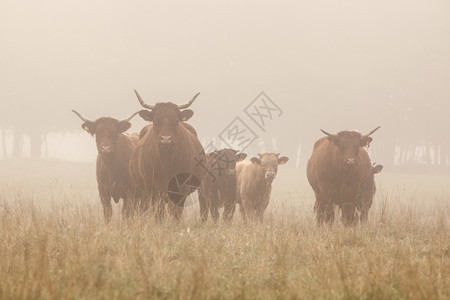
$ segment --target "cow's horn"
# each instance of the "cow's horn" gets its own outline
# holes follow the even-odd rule
[[[194,97],[186,103],[184,104],[178,105],[178,108],[181,109],[185,109],[189,107],[194,101],[198,96],[201,93],[196,93],[198,94],[194,95]]]
[[[146,104],[136,90],[134,90],[135,93],[140,103],[143,107],[151,110],[152,109],[156,106],[154,105],[152,105]]]
[[[91,121],[83,117],[81,114],[74,110],[72,110],[81,120],[85,122],[89,122],[93,123],[93,121]]]
[[[335,136],[335,134],[331,134],[327,132],[322,129],[320,129],[325,135],[330,136]]]
[[[127,118],[122,120],[122,121],[119,122],[126,122],[130,121],[133,117],[139,113],[140,112],[136,112],[134,113]]]
[[[368,137],[369,136],[379,129],[381,126],[378,126],[378,127],[371,131],[367,134],[363,135],[363,137]]]

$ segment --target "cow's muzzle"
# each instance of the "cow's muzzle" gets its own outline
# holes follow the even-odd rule
[[[173,143],[173,141],[172,136],[160,136],[159,139],[159,144],[162,145],[169,145]]]
[[[357,162],[358,161],[354,158],[347,158],[346,160],[346,164],[349,165],[355,165]]]
[[[275,178],[276,175],[275,172],[266,172],[265,174],[265,178],[266,182],[272,182]]]
[[[103,145],[102,147],[101,145],[100,152],[100,153],[104,154],[108,154],[112,152],[111,146],[107,145]]]

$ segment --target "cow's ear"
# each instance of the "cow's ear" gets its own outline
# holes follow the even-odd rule
[[[285,164],[289,159],[288,157],[284,156],[282,158],[281,156],[278,160],[278,164],[281,165]]]
[[[377,174],[381,172],[383,168],[383,165],[376,165],[373,169],[373,171],[372,169],[373,174]]]
[[[194,112],[192,110],[186,109],[188,110],[184,110],[180,112],[179,116],[179,120],[182,121],[187,121],[193,116]]]
[[[153,121],[153,117],[154,117],[153,111],[145,110],[141,110],[139,113],[140,116],[146,121],[151,122]]]
[[[92,135],[96,134],[95,133],[95,123],[93,122],[86,122],[81,125],[82,129],[91,134]]]
[[[247,156],[248,155],[244,153],[241,153],[237,154],[237,161],[241,161],[245,159]]]
[[[368,148],[373,139],[372,137],[362,137],[360,142],[360,146],[362,147],[366,147],[367,146]]]
[[[131,127],[131,123],[128,121],[120,121],[118,124],[118,130],[121,134],[122,133],[126,131]]]
[[[254,164],[257,165],[261,165],[261,162],[259,158],[253,157],[249,160]]]

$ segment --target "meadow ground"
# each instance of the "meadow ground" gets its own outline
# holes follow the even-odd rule
[[[75,299],[146,299],[151,298],[174,299],[288,299],[450,299],[450,238],[449,234],[450,208],[450,176],[390,174],[386,169],[377,178],[378,190],[368,223],[351,228],[344,228],[338,220],[332,227],[317,228],[313,213],[313,195],[302,170],[280,168],[264,224],[243,225],[238,213],[231,225],[208,222],[204,224],[198,221],[198,205],[194,203],[186,208],[183,221],[179,224],[169,219],[159,224],[146,217],[127,222],[121,221],[119,205],[114,205],[114,215],[111,224],[104,224],[101,205],[97,195],[93,164],[78,164],[63,162],[29,162],[5,161],[0,163],[0,299],[70,298]]]

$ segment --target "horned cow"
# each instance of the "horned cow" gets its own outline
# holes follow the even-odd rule
[[[129,169],[129,164],[131,155],[138,142],[138,134],[133,134],[127,135],[123,133],[128,130],[131,125],[130,121],[137,113],[132,114],[131,116],[123,120],[118,120],[108,117],[103,117],[93,121],[86,119],[79,113],[74,110],[72,111],[83,121],[82,128],[93,136],[95,136],[98,153],[96,163],[96,173],[99,195],[102,203],[105,221],[109,222],[112,216],[112,211],[111,198],[117,203],[121,199],[123,199],[122,217],[132,217],[137,204],[138,192],[130,176]]]
[[[184,204],[187,196],[199,187],[206,173],[206,169],[197,163],[196,158],[200,153],[205,153],[198,139],[192,126],[186,123],[193,115],[193,111],[187,108],[192,104],[199,94],[197,94],[185,104],[179,105],[169,102],[150,105],[145,103],[137,92],[135,91],[137,97],[141,105],[146,109],[139,112],[140,116],[151,124],[141,133],[141,137],[135,150],[132,155],[130,163],[130,171],[133,179],[139,187],[145,192],[155,211],[157,219],[161,219],[164,215],[164,203],[171,200],[176,206],[175,217],[180,220]]]
[[[355,218],[355,209],[357,205],[359,195],[364,185],[369,179],[371,172],[371,163],[367,152],[364,148],[369,146],[373,139],[369,136],[381,127],[378,127],[367,134],[362,134],[357,131],[342,131],[336,134],[331,134],[321,129],[326,136],[319,139],[314,145],[312,154],[307,165],[307,177],[310,184],[314,191],[316,199],[314,210],[316,214],[317,221],[320,226],[325,222],[331,224],[334,219],[334,206],[336,205],[340,207],[342,211],[342,220],[345,225],[349,225],[353,223]]]

